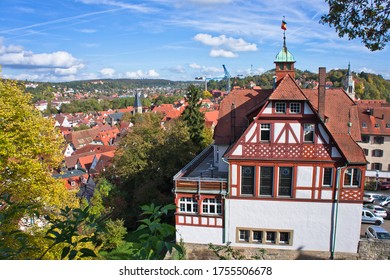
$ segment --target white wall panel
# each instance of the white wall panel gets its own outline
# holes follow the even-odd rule
[[[297,186],[300,187],[312,187],[313,173],[313,167],[311,166],[298,166],[297,169]]]

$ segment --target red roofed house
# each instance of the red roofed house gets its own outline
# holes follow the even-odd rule
[[[295,82],[294,65],[295,61],[285,44],[275,59],[277,81],[273,90],[235,89],[221,101],[218,122],[214,134],[215,142],[175,175],[175,193],[177,242],[182,238],[185,243],[206,244],[211,243],[221,245],[230,242],[232,246],[256,248],[330,252],[331,256],[336,252],[356,253],[360,236],[362,203],[366,162],[363,151],[356,142],[360,140],[357,105],[343,89],[325,89],[326,71],[320,67],[319,90],[302,90]]]
[[[356,102],[358,103],[359,125],[362,136],[362,140],[359,144],[363,149],[367,158],[368,162],[366,175],[369,180],[374,181],[377,177],[381,181],[390,179],[390,163],[389,159],[390,151],[390,104],[383,100],[361,100]]]

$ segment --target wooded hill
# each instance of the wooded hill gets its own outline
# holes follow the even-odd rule
[[[39,100],[38,96],[42,96],[43,90],[47,92],[51,88],[54,90],[67,90],[72,89],[76,92],[96,92],[100,95],[119,94],[125,94],[133,90],[143,88],[156,89],[161,88],[160,92],[164,94],[167,88],[174,90],[184,90],[191,84],[197,84],[204,87],[204,81],[173,81],[161,79],[104,79],[100,80],[90,80],[55,83],[39,83],[37,88],[29,88],[26,90],[35,96],[34,100]],[[390,81],[386,80],[380,75],[362,72],[360,73],[353,73],[356,96],[362,99],[385,99],[390,103]],[[274,68],[260,75],[250,76],[244,78],[236,77],[231,78],[231,86],[249,87],[251,82],[263,88],[272,88],[273,84]],[[312,88],[315,84],[318,78],[318,74],[307,70],[303,71],[296,68],[296,78],[299,82],[302,88]],[[345,79],[347,71],[345,68],[338,70],[330,70],[327,74],[327,81],[331,81],[336,88],[343,87],[343,80]],[[209,91],[214,90],[226,90],[226,80],[217,81],[211,80],[206,84]]]

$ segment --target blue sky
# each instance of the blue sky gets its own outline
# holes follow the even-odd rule
[[[322,0],[275,0],[271,1],[251,0],[149,0],[140,1],[117,0],[0,0],[0,62],[3,77],[39,81],[63,81],[110,78],[160,78],[174,80],[193,80],[197,76],[222,77],[224,63],[232,76],[239,75],[259,74],[274,67],[273,62],[283,43],[283,32],[280,27],[284,15],[287,23],[287,47],[296,60],[296,68],[316,72],[320,66],[329,69],[347,68],[349,61],[353,71],[379,74],[390,80],[390,70],[388,63],[390,57],[389,46],[378,52],[369,52],[359,40],[350,41],[346,38],[339,38],[333,29],[319,23],[321,15],[328,11],[327,4]]]

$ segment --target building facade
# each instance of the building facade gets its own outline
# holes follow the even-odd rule
[[[320,68],[319,90],[301,90],[294,80],[294,59],[285,44],[275,59],[276,82],[273,90],[235,89],[221,102],[218,122],[214,134],[214,143],[200,154],[174,177],[175,190],[177,242],[182,239],[185,243],[206,244],[212,243],[221,245],[230,242],[232,246],[281,249],[356,253],[360,234],[362,202],[366,161],[363,151],[356,142],[361,139],[356,104],[343,89],[325,89],[325,68]]]

